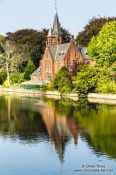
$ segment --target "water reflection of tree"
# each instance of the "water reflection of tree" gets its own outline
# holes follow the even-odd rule
[[[116,158],[116,131],[115,127],[116,119],[116,110],[115,106],[105,105],[101,105],[91,104],[85,101],[81,101],[76,103],[68,100],[47,100],[47,104],[48,104],[53,107],[55,111],[55,116],[57,113],[57,118],[60,118],[60,121],[65,115],[66,121],[67,119],[66,126],[70,131],[70,135],[66,138],[70,138],[67,141],[72,137],[74,138],[74,142],[77,143],[77,138],[78,132],[82,138],[90,145],[97,154],[104,154],[112,158]],[[57,136],[49,136],[55,141],[57,137],[58,139],[58,134]],[[58,143],[55,143],[56,146],[58,146]],[[52,126],[48,127],[46,128],[52,128]],[[61,136],[59,133],[59,138],[61,138]],[[65,129],[65,125],[61,125],[64,127]],[[64,142],[66,146],[66,144],[68,142]],[[54,130],[52,133],[55,134]],[[71,121],[72,122],[74,123],[72,125]],[[51,134],[48,131],[49,135]]]
[[[13,139],[20,139],[21,143],[23,140],[23,143],[28,142],[35,142],[44,137],[48,138],[48,135],[50,139],[54,145],[59,157],[61,163],[64,159],[65,148],[68,142],[73,138],[75,144],[77,144],[77,139],[78,133],[77,126],[72,116],[73,109],[74,108],[69,106],[65,105],[62,113],[61,104],[57,104],[57,101],[40,102],[39,106],[32,103],[35,101],[30,99],[15,98],[10,97],[12,96],[4,96],[6,97],[0,99],[0,134],[3,136],[9,135]]]
[[[115,158],[116,160],[116,130],[115,126],[116,120],[116,108],[115,106],[105,105],[93,105],[93,107],[92,109],[90,104],[88,104],[88,105],[80,110],[79,111],[77,106],[77,108],[75,108],[74,116],[78,123],[79,123],[79,127],[81,128],[81,133],[82,138],[84,138],[97,154],[104,154],[108,156],[108,157]]]
[[[38,139],[48,139],[48,136],[55,147],[61,161],[63,161],[65,152],[66,146],[73,137],[73,139],[75,144],[77,144],[78,134],[92,147],[95,152],[100,154],[104,154],[112,158],[116,159],[116,130],[115,126],[116,120],[116,110],[115,106],[105,105],[88,104],[87,102],[74,102],[67,100],[49,100],[41,101],[41,104],[35,105],[34,100],[18,98],[13,98],[10,96],[0,97],[0,135],[4,136],[9,135],[13,139],[19,139],[24,142],[38,142]]]
[[[16,98],[11,98],[11,96],[6,96],[5,98],[1,98],[0,101],[0,134],[3,136],[9,135],[14,139],[18,138],[22,141],[30,142],[34,142],[40,138],[47,135],[45,127],[43,121],[41,120],[41,116],[39,112],[33,111],[31,108],[31,103],[27,102],[27,105],[25,100],[23,100]],[[28,105],[28,108],[25,106]]]

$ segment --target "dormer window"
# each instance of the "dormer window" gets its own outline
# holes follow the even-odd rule
[[[59,54],[59,56],[64,55],[66,53],[64,51],[60,51]]]

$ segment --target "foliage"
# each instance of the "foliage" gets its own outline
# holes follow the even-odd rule
[[[11,77],[12,82],[14,83],[18,83],[19,84],[25,81],[30,79],[30,75],[34,72],[35,68],[35,66],[31,60],[30,60],[27,65],[24,71],[24,72],[19,73],[21,72],[14,72]]]
[[[27,65],[24,72],[24,76],[25,80],[29,80],[30,79],[30,75],[34,72],[35,68],[35,66],[31,60],[30,60]]]
[[[1,84],[5,81],[6,77],[6,73],[5,72],[1,67],[0,72],[0,85],[3,85]]]
[[[18,83],[19,84],[25,81],[24,75],[24,71],[23,73],[16,73],[18,72],[14,73],[11,77],[11,82],[12,80],[13,84]]]
[[[107,93],[116,94],[116,84],[114,80],[110,80],[107,76],[102,76],[99,80],[97,84],[96,92],[101,93]]]
[[[9,88],[9,84],[8,80],[5,80],[3,84],[4,89],[5,88]],[[10,85],[12,85],[12,81],[10,79]]]
[[[3,42],[5,37],[2,35],[0,35],[0,42]]]
[[[25,67],[26,64],[24,64],[30,60],[30,58],[31,58],[33,62],[36,67],[37,68],[44,52],[46,44],[46,42],[48,31],[47,29],[43,29],[42,31],[39,31],[31,29],[22,29],[24,30],[19,30],[13,33],[9,32],[8,34],[7,32],[6,40],[12,41],[16,47],[22,54],[23,60],[23,66]],[[70,38],[70,34],[67,30],[62,28],[61,30],[62,32],[63,42],[69,42]]]
[[[66,92],[67,93],[71,91],[70,83],[67,77],[68,71],[69,70],[65,67],[62,67],[56,75],[54,79],[48,84],[47,88],[50,90],[57,90],[61,92]]]
[[[86,95],[90,92],[106,93],[110,93],[115,94],[116,92],[116,85],[115,81],[116,78],[115,73],[116,75],[115,67],[115,63],[109,68],[103,67],[97,67],[84,65],[80,65],[78,68],[77,74],[75,75],[72,74],[72,77],[70,77],[72,81],[72,87],[71,85],[67,75],[70,73],[67,69],[68,68],[63,67],[58,73],[52,81],[48,84],[46,89],[51,90],[57,90],[63,93],[69,93],[71,92],[78,93],[80,97],[86,97]]]
[[[71,92],[71,87],[69,81],[66,77],[63,77],[59,80],[58,85],[58,91],[60,91],[62,93],[67,93]]]
[[[93,17],[84,28],[82,32],[79,32],[78,36],[77,34],[76,42],[80,44],[81,46],[85,46],[87,47],[90,41],[93,36],[97,36],[99,32],[106,23],[107,22],[113,21],[115,20],[116,22],[116,17],[113,17],[109,18],[103,17],[97,18]]]
[[[116,93],[116,18],[103,18],[97,19],[93,18],[90,22],[90,26],[87,26],[87,28],[94,31],[91,37],[94,36],[91,40],[88,50],[89,54],[93,60],[95,60],[97,64],[96,65],[95,67],[91,66],[85,66],[76,67],[75,71],[69,72],[68,70],[62,74],[62,69],[61,69],[53,80],[48,85],[48,89],[55,90],[57,90],[61,92],[70,92],[72,91],[77,93],[81,96],[85,96],[90,92],[111,93]],[[107,21],[112,21],[107,23],[106,24]],[[99,31],[99,35],[96,37],[98,33]]]
[[[7,74],[7,78],[10,86],[10,80],[11,78],[13,82],[18,83],[23,81],[24,80],[28,80],[30,79],[30,75],[35,69],[35,68],[39,66],[39,62],[44,52],[44,51],[46,44],[46,40],[48,32],[48,30],[46,29],[41,30],[43,31],[38,31],[31,29],[22,29],[24,30],[19,30],[13,33],[9,32],[6,37],[4,37],[0,35],[0,67],[4,67],[5,74]],[[69,42],[70,40],[70,34],[67,30],[62,28],[62,32],[63,42]],[[2,84],[2,82],[5,80],[0,80]]]
[[[89,45],[88,49],[88,53],[92,59],[96,60],[98,66],[104,66],[108,67],[112,65],[116,60],[116,21],[111,21],[113,22],[106,23],[105,25],[99,33],[99,35],[95,38],[96,37],[92,38],[92,39]]]
[[[61,27],[62,37],[62,38],[63,43],[69,43],[70,41],[71,35],[68,30],[65,29]]]
[[[98,75],[100,75],[96,73],[98,73],[98,69],[96,67],[88,66],[81,66],[79,70],[79,71],[76,76],[73,77],[73,84],[74,88],[73,91],[77,93],[81,96],[85,95],[89,92],[94,92],[96,87],[97,79],[98,81]]]
[[[24,63],[27,62],[31,57],[34,63],[38,68],[39,64],[39,60],[40,60],[45,48],[45,42],[48,30],[44,29],[42,31],[38,31],[31,29],[22,29],[24,30],[19,30],[13,33],[9,32],[8,34],[7,32],[6,40],[12,41],[16,47],[20,52],[21,53],[23,53],[23,59]]]
[[[76,41],[83,46],[87,46],[89,42],[88,52],[91,58],[97,62],[96,67],[90,66],[82,65],[78,67],[76,65],[70,72],[66,67],[62,67],[51,82],[44,89],[55,90],[59,91],[62,93],[69,93],[72,91],[77,93],[81,96],[86,96],[88,92],[111,93],[116,94],[116,18],[107,18],[94,18],[86,25],[84,29],[77,37]],[[30,79],[30,76],[39,65],[40,60],[44,52],[48,30],[44,29],[40,31],[38,31],[31,29],[23,29],[25,30],[20,30],[13,33],[7,33],[6,37],[0,35],[0,84],[4,83],[4,87],[8,87],[12,84],[18,84],[25,81]],[[70,34],[67,30],[62,28],[62,32],[63,42],[70,42]],[[35,84],[21,84],[21,88],[32,89],[40,89],[40,86]],[[7,75],[7,80],[5,79]]]
[[[4,51],[3,46],[5,38],[3,35],[0,35],[0,53],[3,53]]]
[[[20,54],[16,52],[16,48],[12,42],[8,41],[6,41],[4,45],[4,52],[0,54],[0,68],[1,66],[4,70],[7,76],[8,84],[9,88],[10,86],[10,79],[13,73],[16,72],[17,72],[18,69],[20,64],[21,64],[22,60],[22,58]]]
[[[116,60],[112,65],[112,66],[108,68],[106,74],[107,72],[107,75],[110,79],[115,81],[116,84]]]

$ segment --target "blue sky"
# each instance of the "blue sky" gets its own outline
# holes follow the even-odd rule
[[[54,4],[54,0],[0,0],[0,30],[0,34],[4,34],[7,32],[13,32],[20,29],[27,28],[32,28],[37,30],[41,30],[41,28],[50,28],[52,25],[55,12]],[[77,35],[78,32],[81,31],[88,21],[90,19],[94,16],[96,17],[101,16],[116,16],[116,0],[56,0],[58,1],[57,5],[60,22],[62,26],[69,30],[72,34]]]

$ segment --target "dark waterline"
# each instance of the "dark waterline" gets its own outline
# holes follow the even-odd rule
[[[96,174],[107,174],[116,175],[116,105],[110,105],[96,104],[85,102],[75,102],[63,99],[59,100],[31,98],[3,95],[5,96],[0,96],[0,175],[61,175],[59,174],[68,175],[78,174],[80,175],[87,174],[85,175]]]

